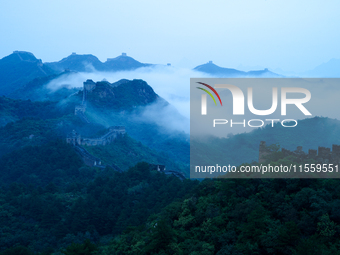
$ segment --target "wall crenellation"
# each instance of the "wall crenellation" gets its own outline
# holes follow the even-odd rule
[[[92,80],[91,79],[87,79],[84,83],[83,81],[83,104],[87,103],[86,102],[88,93],[92,92],[96,87],[96,83]]]
[[[100,159],[93,156],[87,150],[82,147],[82,145],[93,146],[102,145],[104,146],[111,143],[120,136],[126,133],[124,126],[110,126],[107,133],[102,136],[98,138],[89,138],[83,137],[74,130],[69,134],[68,134],[66,138],[66,143],[74,145],[75,149],[81,156],[85,164],[90,166],[105,167],[101,163]],[[86,102],[89,94],[96,88],[96,84],[93,80],[89,79],[83,82],[83,97],[81,105],[76,105],[74,114],[79,117],[82,121],[86,123],[91,123],[85,114],[86,110]],[[119,167],[115,166],[116,165],[111,165],[115,170],[120,171]]]
[[[98,138],[82,138],[80,134],[79,134],[74,130],[67,136],[66,141],[68,143],[74,145],[85,145],[89,146],[106,145],[111,143],[119,136],[124,135],[126,131],[124,126],[112,126],[106,134]]]
[[[99,138],[81,138],[80,134],[78,134],[74,131],[70,134],[69,134],[67,138],[67,142],[73,144],[93,146],[98,145],[105,145],[110,143],[117,138],[118,134],[119,135],[125,134],[125,126],[113,126],[109,128],[108,133],[103,136]],[[96,88],[96,84],[92,79],[87,79],[83,84],[83,99],[81,105],[76,105],[74,114],[79,117],[82,121],[86,123],[91,123],[85,114],[86,110],[86,103],[89,92],[90,93]]]
[[[302,150],[302,146],[298,146],[296,150],[292,151],[282,148],[281,152],[283,157],[292,156],[293,156],[297,157],[298,161],[302,161],[306,159],[314,159],[318,162],[323,163],[333,163],[337,164],[340,163],[340,145],[337,145],[333,144],[332,146],[332,150],[329,148],[319,146],[317,150],[313,149],[309,149],[307,154]],[[260,142],[259,151],[259,163],[263,163],[266,161],[266,157],[272,153],[268,148],[267,148],[265,140]]]
[[[186,179],[185,175],[181,172],[174,170],[167,170],[165,165],[155,164],[149,164],[150,169],[156,171],[165,173],[167,175],[173,175],[177,177],[182,180]]]

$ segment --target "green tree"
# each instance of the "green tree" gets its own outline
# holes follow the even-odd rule
[[[95,254],[93,253],[97,250],[97,246],[95,244],[91,243],[89,239],[87,239],[81,244],[73,243],[66,248],[66,250],[62,251],[63,254],[68,255],[88,255]]]

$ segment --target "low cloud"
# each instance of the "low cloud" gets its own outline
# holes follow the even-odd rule
[[[160,132],[165,133],[170,133],[175,131],[180,132],[184,132],[189,135],[190,129],[189,118],[184,117],[179,113],[175,107],[169,104],[166,105],[162,102],[156,102],[152,104],[147,106],[146,106],[141,114],[133,116],[136,121],[150,123],[156,125],[161,128]]]
[[[141,79],[147,82],[159,96],[163,98],[170,103],[170,106],[160,107],[159,102],[153,104],[145,107],[141,115],[135,116],[135,121],[154,122],[165,132],[180,131],[189,132],[190,109],[190,78],[213,78],[207,74],[188,69],[165,66],[154,66],[152,67],[140,68],[133,71],[111,72],[100,72],[96,71],[87,73],[83,72],[65,74],[50,82],[47,86],[53,91],[65,86],[69,88],[82,88],[83,82],[89,79],[96,81],[106,80],[111,83],[113,83],[121,79]],[[298,86],[309,88],[312,94],[312,100],[305,105],[313,115],[307,117],[322,116],[339,119],[338,106],[339,89],[335,80],[325,85],[322,79],[307,79]],[[254,87],[254,104],[257,109],[268,109],[271,105],[271,87],[263,84],[259,84]],[[301,112],[290,105],[289,111],[289,118],[299,119],[307,118],[305,116],[301,116]],[[229,91],[221,91],[220,94],[226,103],[232,103],[232,98]],[[223,136],[229,133],[249,132],[254,128],[246,128],[241,130],[223,130]],[[276,113],[269,117],[277,119],[288,118],[285,116],[281,116],[279,109]],[[232,118],[229,112],[225,112],[222,116],[226,119]],[[244,119],[255,118],[246,112]],[[247,82],[242,90],[246,92],[246,87],[251,85]],[[286,79],[273,79],[273,81],[282,81]],[[200,127],[205,130],[204,124]],[[295,83],[291,85],[295,88]],[[275,86],[280,88],[280,84]]]
[[[161,127],[164,131],[168,132],[172,130],[181,131],[189,134],[190,104],[190,78],[195,77],[210,77],[209,75],[189,69],[172,67],[173,66],[154,66],[150,67],[141,68],[132,71],[110,72],[103,72],[95,71],[95,69],[91,72],[67,73],[53,80],[47,84],[47,88],[53,92],[63,87],[72,88],[77,88],[82,89],[84,80],[91,79],[95,82],[105,80],[111,83],[113,83],[122,79],[127,79],[131,80],[136,79],[141,79],[147,82],[159,96],[165,99],[171,105],[160,107],[159,102],[155,102],[155,103],[146,107],[140,116],[135,116],[137,120],[147,122],[154,122]]]
[[[179,131],[189,134],[190,124],[190,78],[195,77],[209,77],[207,74],[183,68],[178,68],[170,66],[155,66],[151,67],[140,68],[132,71],[110,72],[102,72],[96,71],[91,66],[92,72],[67,73],[53,80],[47,84],[47,88],[53,92],[63,87],[72,88],[78,88],[82,90],[83,82],[91,78],[94,82],[105,80],[111,83],[124,79],[141,79],[147,82],[159,96],[165,99],[171,105],[165,105],[161,102],[156,102],[144,108],[140,115],[129,116],[133,119],[131,120],[153,123],[159,127],[162,132],[168,132]],[[110,124],[102,114],[96,112],[97,122],[104,124]]]

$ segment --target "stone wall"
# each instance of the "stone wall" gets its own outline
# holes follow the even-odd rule
[[[113,142],[118,136],[126,134],[125,127],[121,126],[112,126],[106,134],[101,137],[97,138],[82,138],[80,134],[73,130],[73,132],[68,135],[66,139],[66,142],[73,145],[84,145],[91,146],[104,145],[104,146]]]
[[[83,105],[86,104],[86,100],[87,100],[88,93],[92,92],[96,87],[96,84],[93,80],[89,79],[84,82],[83,83]]]
[[[83,160],[86,165],[91,166],[101,166],[101,160],[99,158],[95,157],[86,150],[80,146],[79,145],[75,145],[75,148],[78,153],[79,153]]]
[[[337,145],[333,144],[332,146],[332,150],[329,148],[319,146],[318,149],[319,150],[309,149],[307,154],[302,150],[302,146],[297,146],[297,149],[294,151],[292,151],[282,148],[281,152],[283,157],[293,156],[297,158],[298,162],[301,162],[307,159],[314,159],[319,163],[330,163],[339,164],[340,162],[340,145]],[[262,163],[266,161],[266,156],[270,155],[271,153],[266,146],[266,142],[262,141],[261,142],[259,148],[259,163]]]

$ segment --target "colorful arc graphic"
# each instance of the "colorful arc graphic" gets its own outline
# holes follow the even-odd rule
[[[222,102],[220,97],[219,95],[213,87],[207,84],[200,82],[196,82],[207,87],[213,91],[218,98],[220,102],[220,103],[222,107]],[[213,99],[215,103],[215,105],[217,105],[215,100],[213,96],[210,92],[205,89],[198,87],[197,88],[202,90],[208,93]]]
[[[217,105],[216,101],[211,93],[207,90],[203,88],[197,87],[197,88],[202,90],[209,94],[212,98],[215,104],[216,105]]]

